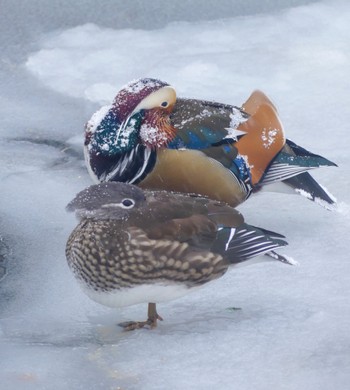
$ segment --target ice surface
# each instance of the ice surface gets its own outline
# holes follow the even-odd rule
[[[6,40],[0,65],[0,174],[1,178],[0,209],[0,267],[6,267],[7,274],[1,279],[0,320],[0,387],[6,389],[223,389],[344,390],[350,382],[350,299],[348,233],[350,229],[349,123],[350,119],[350,5],[345,1],[324,1],[298,7],[261,13],[261,2],[256,1],[256,14],[211,21],[194,21],[195,6],[189,12],[189,22],[182,22],[179,14],[171,20],[181,20],[155,29],[140,30],[139,17],[135,17],[137,28],[117,29],[121,26],[131,27],[135,9],[144,10],[144,2],[129,2],[137,8],[120,11],[126,24],[113,23],[110,13],[96,5],[84,17],[81,6],[73,10],[66,1],[43,5],[33,1],[18,9],[15,17],[6,12],[0,40]],[[84,125],[100,105],[110,102],[119,88],[129,81],[140,77],[154,77],[173,84],[180,96],[212,99],[239,105],[257,88],[264,90],[278,106],[287,136],[297,143],[336,162],[340,168],[326,168],[312,172],[339,200],[338,212],[329,212],[301,197],[267,193],[251,198],[240,208],[247,222],[285,234],[290,245],[283,251],[300,262],[300,267],[289,267],[273,262],[234,270],[209,286],[179,300],[159,305],[159,312],[165,320],[155,330],[124,333],[115,323],[146,318],[145,304],[114,311],[95,304],[82,293],[66,265],[64,251],[65,242],[76,221],[65,210],[65,206],[79,190],[91,184],[82,156],[82,134]],[[166,2],[160,15],[171,12],[171,2]],[[67,18],[56,12],[65,3]],[[14,8],[12,2],[4,1],[5,10]],[[100,25],[90,24],[95,13]],[[103,13],[109,28],[103,27]],[[30,12],[25,12],[29,4],[34,4]],[[51,24],[59,30],[50,31]]]

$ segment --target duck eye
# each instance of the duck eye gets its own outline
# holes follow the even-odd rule
[[[169,103],[166,101],[165,101],[161,103],[161,106],[165,108],[167,107]]]
[[[135,201],[131,199],[125,198],[127,199],[123,199],[121,203],[122,207],[127,209],[131,208],[135,205]]]

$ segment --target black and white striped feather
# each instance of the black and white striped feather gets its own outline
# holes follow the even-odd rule
[[[112,156],[105,156],[101,154],[87,154],[90,173],[95,179],[96,182],[103,182],[116,181],[134,184],[136,184],[143,180],[154,167],[156,160],[156,152],[149,148],[140,144],[138,144],[129,151],[116,154]]]
[[[271,257],[283,262],[290,263],[288,259],[282,255],[275,256],[276,253],[273,250],[279,247],[288,245],[283,235],[243,223],[243,224],[236,228],[221,228],[218,233],[218,237],[213,249],[220,247],[225,240],[225,255],[231,264],[238,264],[257,256],[267,254]]]

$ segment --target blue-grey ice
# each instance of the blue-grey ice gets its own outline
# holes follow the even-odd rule
[[[280,1],[277,9],[272,2],[226,0],[221,2],[181,1],[96,1],[73,2],[56,0],[48,2],[3,0],[0,13],[0,85],[0,385],[2,389],[126,389],[158,390],[169,389],[310,390],[347,389],[350,381],[350,263],[348,241],[350,226],[349,124],[350,120],[350,5],[346,0],[302,1]],[[115,310],[96,305],[82,293],[67,266],[64,251],[66,239],[76,223],[73,216],[65,212],[65,206],[76,193],[91,183],[83,161],[82,136],[84,124],[99,107],[109,102],[122,85],[138,77],[156,77],[171,83],[181,96],[209,99],[240,105],[256,87],[266,92],[277,105],[288,136],[299,144],[336,162],[340,167],[319,170],[312,174],[338,198],[338,210],[330,212],[299,196],[265,193],[251,199],[239,208],[248,222],[286,235],[290,245],[282,251],[299,261],[301,267],[287,267],[273,262],[238,269],[195,293],[157,307],[165,320],[153,331],[124,332],[115,324],[132,319],[145,319],[146,304]]]

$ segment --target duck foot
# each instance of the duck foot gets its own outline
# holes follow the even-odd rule
[[[117,324],[120,326],[126,331],[130,331],[146,327],[150,329],[153,329],[157,327],[157,320],[163,321],[163,318],[157,313],[156,308],[156,304],[154,303],[149,303],[148,306],[148,319],[145,321],[128,321]]]

